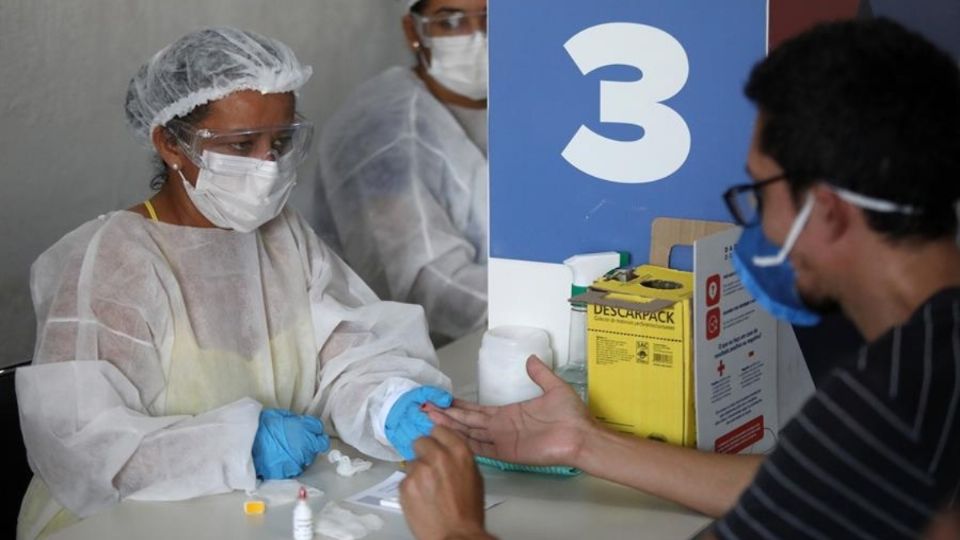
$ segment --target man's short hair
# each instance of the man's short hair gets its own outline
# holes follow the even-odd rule
[[[786,173],[795,197],[819,180],[863,194],[920,208],[922,212],[916,215],[884,214],[865,210],[870,228],[892,239],[935,239],[955,234],[957,222],[954,204],[960,196],[960,70],[955,60],[919,35],[883,18],[823,24],[782,44],[755,66],[745,87],[746,96],[758,106],[764,120],[759,137],[759,149],[776,160]]]

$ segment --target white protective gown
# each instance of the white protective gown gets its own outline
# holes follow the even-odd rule
[[[432,335],[453,340],[485,324],[487,311],[487,159],[447,107],[437,100],[409,68],[394,67],[361,85],[345,104],[325,125],[319,143],[321,206],[329,206],[329,216],[322,216],[333,224],[345,259],[381,297],[423,305]]]
[[[401,393],[423,384],[450,388],[449,379],[439,372],[420,306],[381,301],[315,234],[299,214],[289,208],[252,233],[157,223],[123,210],[92,221],[71,232],[41,256],[33,266],[31,284],[38,320],[38,337],[33,366],[17,371],[17,389],[23,432],[34,477],[21,510],[18,537],[33,538],[53,519],[54,527],[90,515],[126,497],[149,500],[171,500],[255,487],[251,450],[261,407],[283,408],[320,417],[329,431],[373,458],[400,459],[385,437],[383,426],[390,407]]]

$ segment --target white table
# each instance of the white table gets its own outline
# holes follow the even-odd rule
[[[570,478],[503,472],[482,467],[487,492],[508,499],[487,512],[487,525],[491,532],[505,539],[654,539],[661,540],[690,538],[709,524],[709,519],[672,503],[611,483],[584,475]],[[154,503],[126,501],[51,536],[55,540],[125,538],[176,540],[216,538],[278,540],[291,538],[292,505],[270,508],[263,516],[245,516],[242,510],[244,493],[237,492],[177,502]],[[299,481],[323,490],[326,495],[311,502],[316,514],[327,501],[343,499],[383,480],[398,468],[396,463],[377,462],[371,471],[349,478],[338,477],[326,459],[319,459]],[[477,333],[448,345],[439,351],[441,369],[451,377],[456,394],[460,397],[475,396],[475,367],[481,334]],[[384,527],[367,538],[412,538],[401,515],[341,503],[353,511],[378,513],[385,521]],[[358,452],[336,441],[334,446],[346,451],[347,455],[357,456]]]

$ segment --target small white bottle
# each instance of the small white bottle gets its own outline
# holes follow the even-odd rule
[[[298,496],[298,501],[295,507],[293,515],[293,536],[294,540],[312,540],[314,536],[313,514],[307,500],[308,496],[305,487],[301,487]]]

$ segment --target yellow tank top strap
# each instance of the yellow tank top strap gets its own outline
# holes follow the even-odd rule
[[[159,222],[156,212],[152,204],[149,200],[145,200],[143,203],[152,221]]]

